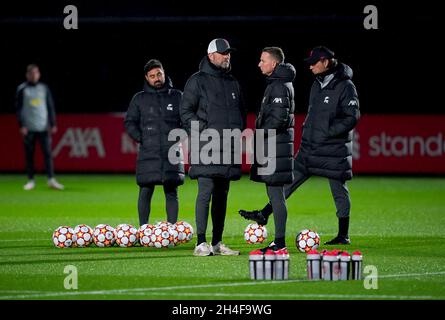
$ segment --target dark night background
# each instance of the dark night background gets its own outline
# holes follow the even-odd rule
[[[305,113],[312,77],[303,60],[313,46],[323,44],[335,51],[338,58],[352,67],[355,75],[353,79],[358,89],[363,114],[400,113],[443,113],[442,107],[436,100],[434,92],[438,92],[439,83],[432,77],[438,73],[435,64],[439,64],[439,21],[434,17],[439,11],[427,2],[415,3],[399,3],[327,1],[272,1],[264,2],[242,1],[185,1],[181,2],[161,1],[66,1],[38,1],[30,3],[19,1],[3,6],[0,12],[0,27],[2,74],[0,78],[0,113],[13,113],[15,89],[24,79],[25,68],[28,63],[38,63],[41,68],[43,81],[49,84],[55,97],[57,113],[124,112],[134,93],[142,88],[144,63],[151,58],[159,58],[176,87],[182,90],[188,77],[198,70],[198,64],[206,52],[209,41],[217,37],[224,37],[238,50],[232,56],[233,73],[241,83],[250,111],[256,111],[264,91],[264,79],[257,66],[262,47],[273,45],[283,47],[287,60],[297,68],[297,77],[294,83],[296,94],[297,113]],[[68,4],[76,5],[79,13],[79,30],[65,30],[63,26],[63,8]],[[364,30],[364,8],[368,3],[378,7],[379,30]]]

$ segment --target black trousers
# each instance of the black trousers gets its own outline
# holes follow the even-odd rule
[[[336,208],[336,214],[338,218],[345,218],[349,217],[350,213],[351,204],[350,200],[349,191],[346,184],[346,181],[342,181],[333,179],[328,179],[331,191],[334,201]],[[296,191],[304,182],[308,180],[311,176],[294,169],[294,177],[293,182],[284,186],[284,194],[286,199],[290,197],[294,191]],[[263,210],[264,213],[269,214],[274,212],[273,205],[269,202]]]
[[[205,242],[204,238],[206,233],[208,220],[210,201],[211,203],[211,215],[213,227],[212,234],[213,236],[212,241],[212,245],[216,245],[222,238],[224,227],[226,213],[228,192],[230,184],[230,180],[221,178],[206,178],[202,177],[198,179],[198,192],[195,209],[197,232],[198,238],[202,238],[201,242]]]
[[[275,238],[285,238],[287,215],[287,210],[284,189],[284,187],[280,186],[266,186],[267,192],[272,209],[274,213],[275,234]]]
[[[155,189],[155,185],[151,185],[153,186],[140,187],[139,192],[138,202],[138,206],[139,222],[141,226],[148,223],[151,209],[151,200]],[[178,218],[178,207],[179,209],[177,190],[177,186],[169,185],[163,185],[164,192],[165,196],[165,204],[167,215],[167,221],[171,223],[176,223]]]
[[[31,180],[34,178],[35,171],[34,166],[34,157],[36,140],[40,140],[39,141],[44,158],[45,168],[48,178],[54,177],[54,170],[53,161],[51,153],[51,137],[49,131],[37,132],[33,131],[29,131],[27,135],[24,138],[25,157],[26,163],[26,168],[28,179]]]

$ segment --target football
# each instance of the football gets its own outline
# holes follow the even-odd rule
[[[52,236],[53,238],[53,242],[55,246],[61,248],[65,248],[72,247],[74,242],[76,241],[76,236],[73,229],[71,227],[67,226],[60,226],[54,231]]]
[[[173,238],[173,245],[175,246],[180,244],[179,239],[179,233],[176,227],[176,224],[171,224],[168,228],[168,230]]]
[[[160,228],[163,227],[169,227],[173,226],[173,224],[167,221],[160,221],[158,222],[153,226]]]
[[[120,224],[115,228],[114,233],[116,244],[120,246],[121,247],[131,247],[137,244],[139,238],[139,234],[137,229],[131,225],[127,224]]]
[[[176,230],[178,234],[178,242],[181,243],[185,243],[190,241],[193,237],[193,235],[194,231],[192,226],[188,223],[184,221],[179,221],[175,223],[174,227]]]
[[[93,239],[96,246],[101,247],[110,247],[114,245],[115,241],[114,228],[109,225],[105,224],[100,224],[95,227],[93,234]]]
[[[257,223],[251,223],[245,228],[244,233],[244,238],[248,244],[258,244],[262,243],[266,240],[268,235],[267,230],[265,226],[258,225]]]
[[[153,241],[155,249],[156,248],[169,248],[174,246],[174,237],[171,231],[170,232],[171,228],[165,226],[160,228],[156,227],[154,228],[154,232],[152,236],[151,235],[151,240]]]
[[[320,238],[318,234],[316,232],[309,229],[305,229],[301,231],[297,234],[296,241],[296,246],[300,252],[306,253],[313,249],[317,249],[320,243]]]
[[[90,245],[93,241],[93,232],[92,228],[87,225],[83,224],[79,225],[78,225],[73,229],[75,236],[76,234],[76,239],[73,245],[77,247],[86,247]]]
[[[152,235],[154,235],[154,232],[155,226],[154,226],[150,224],[144,224],[138,229],[139,237],[139,241],[141,245],[141,246],[148,247],[152,247],[154,246],[154,242],[152,240]]]

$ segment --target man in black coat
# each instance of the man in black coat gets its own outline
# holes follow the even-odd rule
[[[286,199],[312,175],[322,176],[328,178],[331,190],[336,207],[339,227],[337,236],[324,244],[330,245],[350,243],[349,234],[350,199],[346,181],[352,179],[352,140],[353,130],[358,122],[360,116],[358,95],[355,86],[351,80],[353,73],[351,68],[345,64],[338,62],[333,51],[323,46],[314,47],[306,61],[315,77],[310,93],[308,113],[303,124],[302,140],[294,164],[294,179],[291,184],[285,186],[285,193]],[[273,211],[270,202],[262,210],[246,211],[240,211],[241,215],[247,219],[252,219],[263,225],[267,223],[268,217]]]
[[[231,66],[230,61],[232,49],[226,39],[217,38],[211,41],[208,47],[207,54],[200,62],[199,71],[192,75],[188,80],[185,87],[180,109],[181,119],[185,128],[190,135],[211,132],[216,132],[220,141],[218,150],[211,150],[212,162],[201,158],[201,152],[207,143],[199,143],[190,145],[191,165],[189,174],[192,179],[198,179],[198,193],[195,207],[197,231],[197,244],[193,254],[197,256],[222,255],[238,255],[239,251],[232,250],[222,243],[222,238],[226,213],[227,199],[230,181],[241,179],[241,162],[236,160],[233,145],[229,148],[223,148],[223,129],[243,130],[245,126],[245,115],[244,106],[238,81],[231,74]],[[213,226],[213,235],[211,244],[206,242],[206,233],[210,201],[212,202],[211,215]],[[230,162],[224,161],[225,156],[229,156]],[[198,157],[198,161],[193,160]]]
[[[168,141],[169,132],[174,129],[181,128],[181,124],[179,112],[179,107],[182,95],[181,91],[173,88],[171,80],[165,76],[164,68],[159,60],[150,59],[144,67],[145,79],[143,90],[135,94],[131,101],[125,119],[125,126],[128,133],[139,145],[139,150],[136,168],[136,179],[139,186],[138,211],[140,225],[148,223],[152,196],[156,185],[163,185],[166,201],[167,221],[174,224],[178,217],[178,204],[177,187],[184,183],[184,165],[180,146],[174,146],[176,141]],[[179,159],[178,163],[170,163],[168,156],[170,148],[174,148]]]
[[[269,248],[278,253],[287,254],[285,235],[287,215],[287,209],[285,200],[284,185],[293,182],[293,166],[294,116],[294,89],[292,83],[295,77],[295,69],[290,63],[284,63],[285,55],[280,47],[267,47],[262,50],[259,65],[262,73],[266,76],[267,86],[265,90],[259,113],[256,120],[256,134],[263,128],[265,140],[258,141],[261,145],[255,142],[255,147],[264,148],[264,154],[259,155],[267,157],[268,161],[274,161],[273,172],[266,172],[264,165],[271,166],[266,160],[262,166],[257,160],[257,153],[251,169],[251,180],[265,183],[268,197],[274,213],[275,231],[275,239],[269,246],[263,249],[264,253]],[[271,148],[275,148],[275,153],[271,152]],[[265,170],[262,174],[259,169]]]

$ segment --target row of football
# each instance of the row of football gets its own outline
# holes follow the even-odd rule
[[[120,224],[115,228],[107,224],[99,224],[93,229],[84,223],[73,228],[66,226],[61,226],[56,229],[52,236],[53,244],[58,248],[81,247],[87,247],[94,243],[98,247],[110,247],[116,245],[123,247],[132,247],[138,244],[145,247],[164,248],[170,248],[189,241],[193,238],[194,232],[193,227],[188,223],[184,221],[179,221],[173,224],[166,221],[161,221],[154,225],[150,224],[144,224],[138,229],[129,224]],[[320,239],[317,233],[308,229],[304,229],[297,234],[296,241],[296,245],[299,251],[304,252],[315,249],[319,246]],[[262,243],[267,239],[268,235],[267,228],[256,223],[251,223],[244,229],[244,239],[249,244],[258,244]]]
[[[144,224],[139,229],[129,224],[120,224],[115,228],[107,224],[99,224],[93,229],[84,223],[73,228],[66,226],[60,226],[54,232],[52,237],[54,245],[59,248],[80,247],[87,247],[94,243],[98,247],[110,247],[116,245],[123,247],[131,247],[139,244],[146,247],[166,248],[175,246],[190,241],[194,235],[193,227],[188,223],[184,221],[179,221],[174,224],[164,221],[153,224]]]

